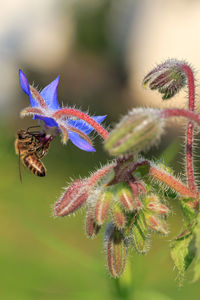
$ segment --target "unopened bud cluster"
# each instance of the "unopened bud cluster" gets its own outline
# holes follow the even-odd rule
[[[90,178],[76,180],[71,183],[61,197],[56,203],[54,209],[55,216],[66,216],[73,213],[85,204],[86,212],[85,230],[88,237],[93,239],[97,235],[104,224],[107,224],[104,240],[104,246],[106,254],[108,267],[110,274],[114,277],[118,277],[122,274],[126,264],[127,255],[130,248],[134,248],[137,253],[142,254],[146,253],[149,248],[150,238],[150,232],[154,231],[158,233],[166,235],[168,232],[166,218],[169,210],[158,196],[149,192],[144,181],[137,180],[132,176],[132,172],[126,171],[127,165],[126,159],[123,161],[116,161],[109,166],[105,167],[92,174]]]
[[[182,208],[190,227],[199,210],[199,194],[193,181],[192,158],[193,124],[189,127],[187,138],[187,172],[188,186],[173,176],[173,172],[162,166],[140,158],[139,153],[148,149],[158,142],[164,131],[166,117],[174,116],[184,116],[200,125],[200,117],[196,114],[190,112],[194,110],[194,99],[195,93],[192,69],[182,61],[170,59],[159,65],[146,75],[142,84],[161,93],[163,100],[171,98],[177,93],[188,83],[189,97],[189,111],[177,109],[162,110],[149,108],[135,108],[120,121],[111,132],[102,135],[105,141],[104,147],[109,154],[117,158],[112,163],[98,170],[88,178],[73,181],[67,188],[54,207],[54,215],[61,217],[69,215],[84,206],[86,210],[85,230],[88,238],[95,238],[105,224],[104,246],[108,269],[111,275],[116,278],[121,276],[125,268],[128,255],[132,248],[139,254],[144,254],[149,250],[151,231],[166,236],[169,231],[167,221],[167,217],[170,211],[163,198],[165,194],[161,193],[159,183],[163,184],[178,196],[182,196]],[[175,265],[177,260],[175,255]]]
[[[184,62],[173,59],[170,59],[154,68],[153,70],[146,75],[143,81],[143,84],[146,88],[147,84],[151,90],[157,90],[163,95],[162,98],[164,100],[168,99],[172,97],[177,93],[185,86],[187,81],[187,77],[183,68]]]

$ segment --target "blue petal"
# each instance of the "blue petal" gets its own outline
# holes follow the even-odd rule
[[[70,118],[67,122],[69,125],[74,127],[80,130],[85,134],[88,135],[93,129],[94,131],[94,128],[84,121],[82,120],[70,120]],[[96,122],[101,123],[106,117],[106,115],[102,116],[98,116],[92,117]]]
[[[31,106],[34,107],[39,107],[39,106],[36,100],[31,96],[30,87],[29,83],[25,75],[22,71],[23,70],[19,70],[19,75],[20,85],[22,89],[24,92],[25,93],[29,96]]]
[[[57,88],[59,81],[59,75],[58,77],[43,89],[40,94],[41,96],[45,101],[49,109],[60,109],[60,106],[58,102],[57,95]]]
[[[52,118],[42,116],[38,115],[36,115],[32,118],[35,119],[36,119],[44,121],[47,126],[52,127],[57,127],[58,129],[58,125],[56,121]]]
[[[81,138],[78,134],[71,131],[69,131],[68,134],[69,138],[74,145],[82,150],[89,152],[94,152],[96,151],[88,142]]]
[[[20,85],[22,89],[24,92],[25,93],[29,96],[30,94],[30,90],[29,83],[25,75],[21,69],[19,69],[19,75]]]

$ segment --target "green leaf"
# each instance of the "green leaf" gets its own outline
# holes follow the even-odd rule
[[[180,276],[180,280],[183,280],[185,272],[188,268],[192,262],[195,256],[196,252],[195,241],[193,233],[191,231],[191,233],[187,235],[182,237],[182,236],[174,241],[171,246],[171,256],[178,271]]]

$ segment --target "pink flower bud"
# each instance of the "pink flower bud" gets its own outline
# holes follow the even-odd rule
[[[91,211],[88,211],[86,215],[86,221],[85,225],[86,233],[89,238],[95,238],[98,233],[99,232],[101,227],[96,223],[92,213]]]
[[[54,215],[57,216],[66,216],[72,213],[78,209],[84,204],[88,197],[89,193],[89,189],[86,181],[78,179],[73,182],[70,186],[66,188],[66,190],[59,200],[56,203],[54,207]]]
[[[134,202],[133,196],[132,192],[130,188],[127,184],[120,184],[118,187],[117,194],[117,198],[122,205],[126,211],[133,211],[135,207]]]
[[[187,81],[187,77],[183,67],[186,66],[186,62],[180,61],[174,59],[170,59],[165,62],[159,65],[146,75],[143,81],[143,85],[145,86],[149,85],[149,88],[153,90],[156,89],[162,94],[163,94],[162,99],[164,100],[168,99],[172,97],[177,93],[185,86]]]
[[[143,205],[140,199],[142,197],[140,196],[144,194],[145,189],[141,182],[128,182],[129,185],[132,191],[132,192],[134,199],[134,206],[135,210],[139,211],[140,210],[142,209]]]
[[[145,218],[144,214],[141,210],[137,216],[136,214],[136,220],[133,226],[132,231],[132,236],[131,234],[133,244],[135,249],[137,253],[141,254],[145,254],[148,251],[150,242],[150,237],[148,227]]]
[[[123,211],[119,205],[115,204],[112,210],[112,218],[113,222],[118,229],[120,229],[124,228],[127,220],[126,219],[125,213]]]
[[[151,211],[155,213],[161,215],[170,213],[169,212],[169,208],[160,202],[160,200],[156,195],[152,194],[150,195],[148,195],[145,200],[146,205],[145,207]]]
[[[169,211],[168,207],[163,204],[159,203],[151,202],[149,202],[146,207],[147,208],[152,211],[156,213],[161,215],[164,214],[168,214],[169,212]]]
[[[113,196],[112,192],[108,191],[103,191],[99,196],[96,203],[95,210],[95,216],[96,222],[98,225],[102,225],[106,220],[109,212],[111,202],[113,198]]]
[[[167,235],[169,233],[168,228],[166,221],[152,214],[150,214],[146,212],[145,213],[146,222],[148,226],[148,227],[154,231],[155,231],[162,234]]]
[[[105,252],[106,250],[108,268],[111,275],[116,278],[121,276],[124,270],[126,262],[128,246],[126,241],[122,233],[122,232],[115,228],[113,224],[109,223],[107,226],[104,243],[105,243]]]

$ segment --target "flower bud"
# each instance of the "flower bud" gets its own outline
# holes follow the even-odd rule
[[[150,214],[146,212],[145,213],[146,222],[148,226],[148,227],[154,231],[155,231],[162,234],[167,235],[169,232],[168,227],[166,221],[152,214]]]
[[[105,140],[105,149],[108,151],[110,155],[123,155],[130,152],[137,153],[142,151],[148,148],[158,140],[163,132],[164,120],[163,118],[160,118],[159,110],[150,108],[146,109],[140,108],[136,108],[131,111],[128,115],[124,117],[110,133],[109,137]]]
[[[145,205],[146,203],[145,207],[151,211],[159,215],[161,215],[168,214],[169,212],[169,208],[160,202],[160,200],[156,195],[152,194],[150,195],[148,195],[145,200]]]
[[[86,215],[86,220],[85,225],[86,233],[89,238],[95,238],[98,233],[99,232],[101,227],[96,223],[92,213],[91,211],[88,211]]]
[[[162,99],[165,100],[170,98],[180,91],[181,88],[185,86],[186,82],[186,74],[184,70],[183,66],[186,66],[185,62],[176,60],[174,59],[170,59],[165,62],[159,65],[146,75],[143,81],[143,85],[145,86],[149,85],[149,88],[153,90],[156,89],[162,94],[163,94]]]
[[[112,192],[108,191],[103,191],[99,196],[96,203],[95,210],[95,216],[96,222],[98,225],[102,225],[106,220],[109,212],[110,206],[113,196]]]
[[[78,179],[73,182],[66,190],[59,200],[55,203],[54,210],[54,215],[57,216],[66,216],[72,213],[78,209],[84,204],[87,199],[89,194],[89,190],[86,181]]]
[[[129,211],[133,211],[134,207],[134,201],[132,192],[130,188],[127,184],[119,184],[117,190],[117,198],[127,212]]]
[[[150,237],[148,227],[146,223],[145,217],[143,212],[141,210],[137,217],[132,229],[132,234],[131,236],[134,247],[137,253],[141,254],[145,254],[148,251],[150,242]]]
[[[123,211],[119,205],[115,204],[112,210],[112,218],[113,222],[118,229],[120,229],[124,228],[127,220],[126,219],[125,213]]]
[[[140,182],[130,182],[128,183],[132,191],[134,198],[134,206],[135,210],[137,210],[138,211],[142,209],[143,205],[141,201],[141,197],[144,193],[145,189],[142,183]]]
[[[105,252],[106,250],[108,268],[111,275],[116,278],[116,277],[120,277],[124,270],[126,262],[128,246],[126,241],[121,231],[120,231],[111,223],[110,222],[107,226],[106,231],[104,242],[105,246]]]

